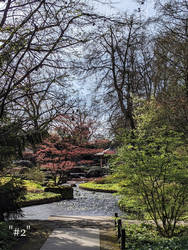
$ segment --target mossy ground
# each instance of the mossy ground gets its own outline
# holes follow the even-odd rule
[[[111,179],[108,175],[107,177],[101,178],[99,178],[95,180],[89,182],[83,183],[82,182],[79,186],[80,188],[84,188],[90,190],[97,191],[112,192],[116,192],[120,191],[121,186],[120,183],[114,182],[113,183]]]

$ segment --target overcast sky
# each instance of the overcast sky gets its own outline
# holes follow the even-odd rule
[[[142,16],[148,17],[154,14],[154,10],[153,5],[154,5],[152,0],[148,1],[149,0],[143,0],[144,4],[141,5],[136,2],[136,0],[110,0],[115,3],[111,5],[111,7],[107,4],[106,5],[95,2],[97,1],[91,0],[93,6],[95,6],[98,10],[104,14],[108,15],[109,14],[113,14],[118,11],[119,12],[126,12],[129,14],[133,14],[134,12],[138,13],[138,8],[142,9],[141,10]],[[109,1],[107,0],[106,0],[106,2]]]
[[[143,5],[139,5],[136,1],[137,0],[111,0],[111,2],[116,2],[110,8],[109,4],[101,4],[99,3],[95,0],[88,0],[92,5],[95,8],[102,14],[105,15],[109,15],[117,13],[117,12],[122,13],[126,12],[129,14],[137,13],[137,15],[141,15],[143,19],[153,15],[154,14],[153,1],[154,0],[145,0]],[[75,81],[75,88],[80,90],[81,95],[86,97],[87,101],[90,99],[90,96],[93,91],[91,84],[91,80],[92,79],[88,80],[88,85],[86,84],[80,84],[80,81]],[[108,0],[98,0],[102,2],[108,2]],[[141,8],[141,12],[138,12],[138,8]]]

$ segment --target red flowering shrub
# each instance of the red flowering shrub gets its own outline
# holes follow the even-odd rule
[[[71,120],[69,116],[62,116],[58,118],[58,126],[56,126],[56,131],[58,134],[51,135],[49,138],[45,139],[41,145],[40,144],[36,153],[36,161],[40,164],[42,168],[47,169],[52,175],[55,185],[61,184],[66,173],[70,172],[70,170],[76,166],[86,165],[89,166],[98,164],[99,158],[95,154],[103,151],[105,149],[99,145],[105,145],[110,142],[107,140],[102,140],[101,143],[97,140],[96,145],[91,143],[90,139],[92,132],[92,121],[84,121],[81,117]]]

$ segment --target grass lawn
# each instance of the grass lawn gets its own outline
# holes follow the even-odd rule
[[[32,205],[32,202],[36,201],[38,201],[40,205],[40,200],[43,204],[43,201],[46,201],[47,204],[50,200],[52,201],[57,198],[58,199],[56,200],[61,199],[61,194],[54,193],[50,192],[44,192],[44,187],[41,186],[41,184],[33,182],[33,181],[28,180],[24,180],[24,184],[27,190],[27,194],[25,196],[26,199],[22,202],[24,206],[28,204],[28,205]]]

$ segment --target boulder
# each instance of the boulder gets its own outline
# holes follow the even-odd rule
[[[52,175],[48,174],[50,175],[45,175],[45,179],[46,181],[54,179],[52,177]]]
[[[66,171],[67,174],[74,173],[85,173],[85,171],[84,167],[79,166],[81,167],[79,167],[78,165],[77,167],[71,168],[71,169]]]
[[[104,169],[96,168],[94,169],[90,169],[87,173],[86,177],[89,178],[96,177],[100,177],[104,175],[103,170]]]
[[[21,171],[18,173],[23,175],[28,173],[29,172],[29,168],[27,167],[23,167],[19,170]]]
[[[31,161],[27,160],[15,160],[17,161],[13,161],[13,164],[17,166],[19,166],[31,168],[33,167],[33,163]]]
[[[77,178],[86,177],[86,173],[70,173],[69,176],[71,178]]]
[[[71,184],[71,187],[76,187],[76,184]]]

